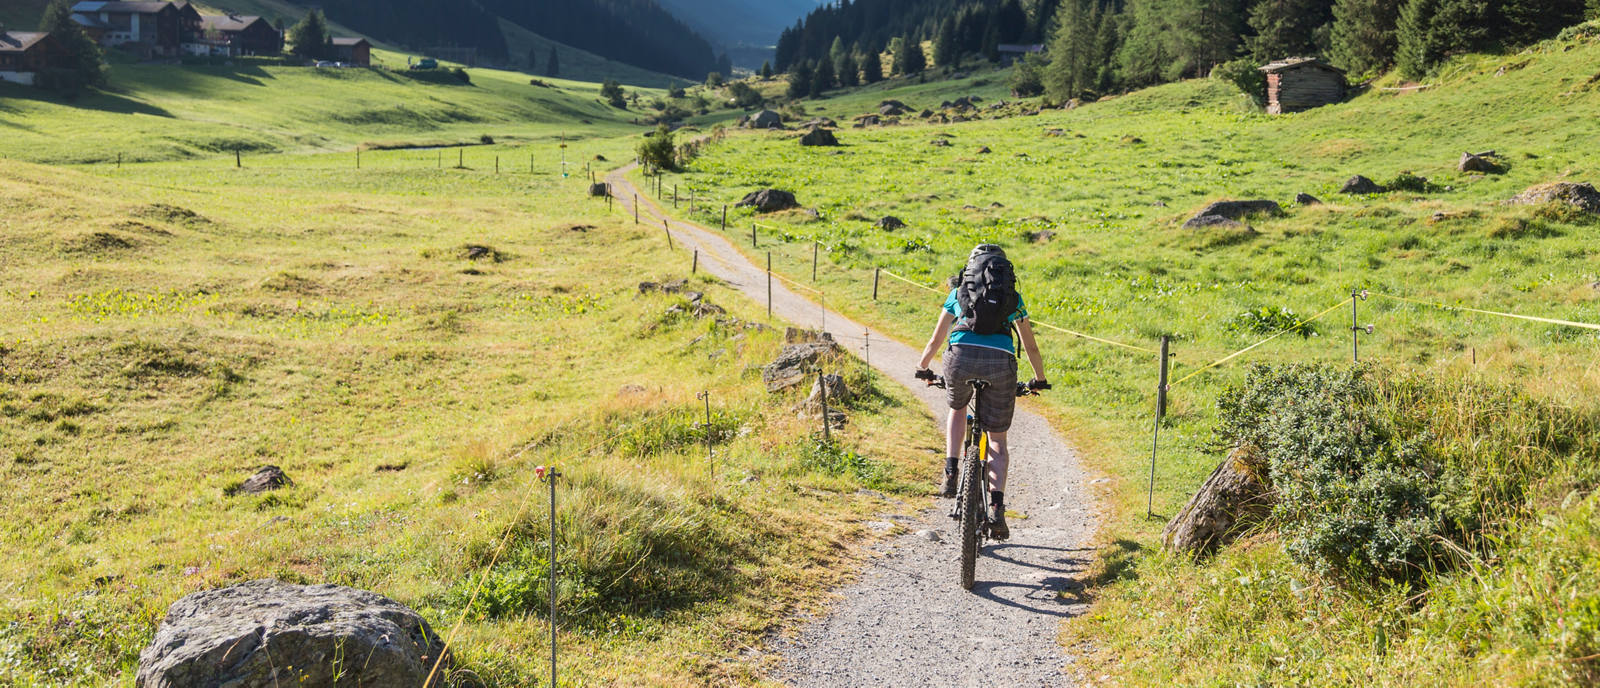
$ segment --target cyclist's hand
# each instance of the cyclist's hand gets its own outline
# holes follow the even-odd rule
[[[916,370],[914,378],[931,382],[937,379],[937,376],[929,369],[924,368]]]
[[[1048,390],[1052,388],[1051,384],[1047,381],[1042,379],[1036,379],[1028,383],[1028,386],[1031,390],[1038,391]]]

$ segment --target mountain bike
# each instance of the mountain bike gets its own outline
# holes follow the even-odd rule
[[[967,412],[967,428],[960,468],[957,496],[950,517],[957,521],[961,535],[960,586],[969,591],[974,586],[976,561],[983,542],[990,536],[987,514],[989,506],[988,449],[988,435],[978,423],[981,392],[990,384],[982,379],[964,381],[974,388]],[[926,381],[929,386],[943,388],[947,386],[945,378],[928,371],[917,371],[917,377]],[[1036,388],[1027,383],[1018,382],[1016,392],[1018,397],[1037,395],[1039,390],[1050,388],[1048,382]]]

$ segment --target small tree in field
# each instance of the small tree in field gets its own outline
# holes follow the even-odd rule
[[[330,40],[326,20],[321,10],[313,9],[303,19],[289,30],[288,41],[292,44],[291,53],[297,56],[308,59],[321,59],[327,55]]]
[[[869,84],[876,83],[882,80],[883,76],[882,64],[879,54],[876,50],[869,49],[863,56],[861,60],[862,82]]]
[[[773,74],[773,69],[770,61],[764,61],[760,69],[759,75],[762,80],[767,80],[772,78]]]
[[[47,70],[36,83],[41,87],[67,92],[76,92],[79,87],[100,85],[104,82],[106,69],[101,50],[72,18],[70,3],[66,0],[53,0],[47,8],[41,24],[41,31],[50,34],[64,49],[71,59],[65,68]]]
[[[638,146],[637,154],[641,163],[647,166],[669,171],[676,169],[676,148],[672,131],[668,125],[663,123]]]
[[[601,97],[605,99],[612,106],[621,109],[626,109],[627,103],[622,89],[619,83],[612,79],[607,79],[602,85],[600,92]]]
[[[723,86],[725,82],[725,79],[722,73],[713,71],[708,74],[705,81],[705,86],[712,88],[717,88]]]

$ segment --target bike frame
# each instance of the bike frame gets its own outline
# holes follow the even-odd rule
[[[967,437],[963,445],[963,456],[973,446],[977,446],[980,465],[980,473],[983,487],[980,495],[985,513],[989,507],[990,480],[988,476],[988,451],[989,433],[981,428],[979,410],[980,393],[984,385],[977,380],[969,380],[964,383],[973,387],[973,395],[968,405],[967,416]],[[988,537],[988,529],[986,524],[979,532],[980,543]]]

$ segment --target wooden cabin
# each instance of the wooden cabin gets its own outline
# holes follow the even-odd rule
[[[1292,58],[1273,62],[1259,68],[1267,77],[1266,96],[1268,114],[1278,114],[1296,112],[1343,101],[1347,90],[1347,83],[1343,71],[1316,58]]]
[[[67,60],[65,52],[59,42],[47,33],[39,32],[0,32],[0,80],[28,85],[34,84],[37,72],[62,66]]]
[[[371,62],[370,54],[371,46],[367,39],[356,37],[335,37],[331,39],[330,53],[334,61],[356,66],[370,66]]]
[[[272,56],[280,54],[283,46],[283,35],[264,18],[257,16],[228,15],[207,15],[202,18],[202,23],[208,43],[214,46],[212,54],[224,54],[230,56]]]
[[[71,12],[78,23],[99,36],[98,40],[104,46],[122,46],[143,57],[174,57],[180,54],[183,34],[188,25],[191,21],[197,24],[198,12],[171,2],[134,2],[89,0],[72,5]]]

